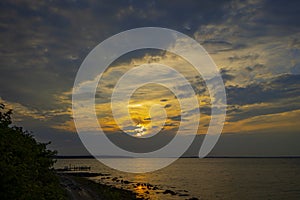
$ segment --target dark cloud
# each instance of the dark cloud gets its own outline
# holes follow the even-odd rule
[[[230,116],[228,120],[227,121],[231,122],[235,122],[241,120],[246,119],[257,116],[265,115],[274,114],[292,111],[300,109],[300,105],[299,104],[295,104],[289,103],[291,104],[277,105],[273,106],[275,107],[270,106],[260,107],[249,109],[231,109],[229,113],[227,112],[229,115]]]
[[[171,127],[177,127],[178,125],[179,124],[171,123],[165,123],[164,126]]]
[[[256,64],[252,66],[247,66],[245,69],[249,72],[253,72],[255,70],[261,70],[259,69],[266,67],[262,64]]]
[[[207,91],[206,84],[203,78],[202,77],[197,75],[197,76],[194,77],[194,79],[190,80],[190,83],[191,85],[182,86],[180,89],[184,91],[186,90],[184,89],[190,86],[192,86],[193,89],[196,95],[202,95],[207,94]]]
[[[226,82],[234,79],[236,77],[234,75],[230,74],[229,70],[223,69],[222,70],[221,68],[220,73],[224,82],[226,83]]]
[[[127,126],[122,129],[125,131],[133,131],[138,127],[134,126]]]
[[[39,109],[45,109],[47,110],[66,107],[65,103],[62,103],[57,97],[63,92],[69,89],[71,85],[63,79],[59,79],[52,73],[48,73],[44,71],[38,70],[27,70],[1,70],[2,74],[1,75],[0,84],[6,86],[0,88],[0,91],[3,96],[3,99],[8,101],[21,103],[23,105],[30,108]]]
[[[211,107],[209,106],[203,106],[201,107],[200,108],[200,112],[206,115],[211,115]],[[195,109],[191,111],[191,114],[194,113],[192,114],[196,113],[197,109]]]
[[[259,56],[258,54],[249,54],[247,55],[237,55],[231,56],[227,59],[232,62],[236,61],[247,60],[255,60],[260,57]]]
[[[291,1],[288,3],[284,4],[279,0],[275,1],[268,0],[264,1],[232,1],[224,6],[224,9],[228,12],[222,11],[225,13],[224,18],[231,22],[232,25],[238,24],[240,31],[235,34],[245,37],[253,38],[261,36],[283,36],[292,33],[294,33],[293,29],[299,29],[300,24],[298,20],[294,20],[300,17],[299,6],[300,5],[298,1]]]
[[[181,121],[181,115],[179,115],[170,117],[168,118],[174,121]]]
[[[170,104],[167,104],[163,107],[165,108],[169,108],[173,105]]]
[[[227,87],[227,99],[229,106],[226,113],[231,117],[227,120],[233,122],[249,118],[256,116],[286,112],[300,109],[300,105],[297,103],[300,99],[300,75],[295,75],[287,74],[274,78],[269,82],[257,83],[249,85],[246,87],[232,87],[234,86]],[[243,108],[244,105],[258,104],[262,103],[267,103],[267,106],[255,106],[250,109]]]
[[[245,87],[241,87],[229,86],[226,88],[227,92],[227,99],[229,104],[234,105],[240,105],[260,103],[267,102],[273,102],[280,101],[280,99],[287,99],[296,97],[300,97],[300,75],[285,74],[272,79],[270,82],[254,83],[249,85]]]
[[[51,121],[55,124],[56,123],[64,124],[64,123],[69,121],[73,119],[69,114],[60,114],[62,115],[57,115],[54,117],[53,118]]]
[[[168,99],[162,99],[159,101],[164,102],[168,101]]]
[[[259,20],[260,23],[276,25],[282,27],[292,27],[299,28],[300,24],[299,20],[294,20],[300,17],[300,2],[298,1],[290,1],[286,3],[283,4],[282,1],[278,0],[272,1],[273,0],[268,0],[264,2],[263,7],[264,17]]]
[[[224,40],[212,39],[207,39],[209,40],[205,40],[202,42],[201,43],[206,49],[210,54],[221,53],[227,51],[237,50],[241,48],[243,48],[246,46],[239,44],[234,44],[228,41]]]
[[[291,72],[291,73],[296,74],[300,74],[300,64],[296,64],[292,67]]]

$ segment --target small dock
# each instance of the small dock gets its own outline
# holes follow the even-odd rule
[[[91,169],[91,167],[89,166],[84,166],[68,165],[70,166],[65,166],[62,168],[56,169],[56,171],[90,171]]]

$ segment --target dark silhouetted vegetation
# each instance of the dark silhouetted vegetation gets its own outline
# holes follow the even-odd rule
[[[60,187],[59,180],[52,168],[54,161],[52,158],[56,153],[55,151],[48,150],[45,143],[38,143],[29,132],[24,131],[22,127],[13,126],[11,118],[12,111],[5,109],[4,105],[0,103],[0,155],[1,153],[0,162],[0,198],[5,200],[14,199],[28,199],[32,200],[39,199],[39,200],[46,199],[66,199],[65,190]]]

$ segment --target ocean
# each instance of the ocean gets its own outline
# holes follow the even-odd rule
[[[136,192],[138,197],[142,197],[157,200],[180,200],[192,198],[205,199],[239,200],[268,199],[272,200],[275,199],[300,199],[300,158],[207,158],[203,159],[193,158],[180,158],[169,166],[155,172],[138,174],[121,172],[110,168],[104,165],[95,159],[58,159],[55,168],[62,168],[65,166],[91,166],[91,172],[103,173],[100,176],[89,178],[95,181],[120,188],[131,190]],[[151,163],[151,158],[106,158],[109,159],[122,159],[122,162],[126,161],[136,163],[136,167],[143,167],[143,163]]]

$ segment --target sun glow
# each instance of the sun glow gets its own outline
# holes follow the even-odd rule
[[[134,129],[135,133],[136,133],[135,136],[139,137],[144,135],[147,134],[147,130],[146,127],[140,124],[137,124],[136,127],[136,129]]]

